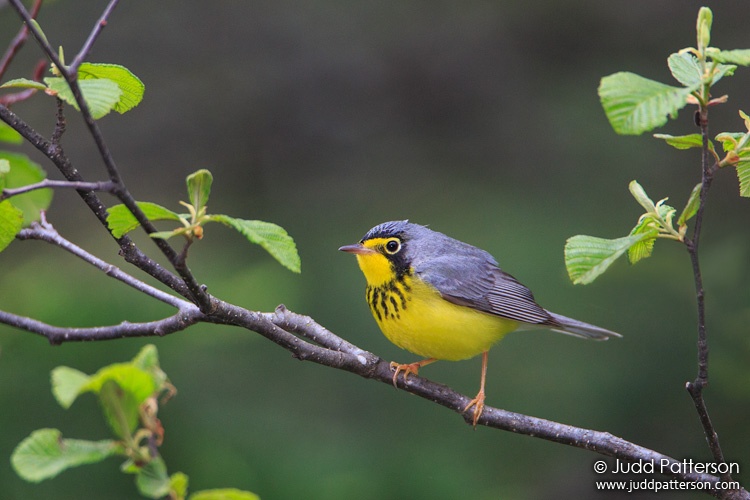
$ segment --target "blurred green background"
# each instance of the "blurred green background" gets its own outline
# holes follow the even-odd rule
[[[687,254],[678,245],[659,242],[654,257],[632,268],[622,261],[590,287],[571,286],[562,263],[565,238],[578,233],[617,238],[628,232],[641,212],[627,191],[627,182],[636,178],[655,199],[667,196],[680,209],[700,174],[698,153],[676,151],[649,137],[616,137],[601,110],[596,92],[600,77],[624,69],[669,83],[666,56],[695,42],[695,18],[701,2],[681,0],[613,2],[531,0],[524,2],[343,2],[212,2],[175,0],[119,4],[89,60],[124,64],[146,83],[146,98],[135,111],[99,122],[133,195],[176,209],[185,196],[184,177],[199,168],[209,168],[216,178],[209,207],[213,212],[279,223],[295,238],[303,261],[303,274],[294,275],[225,227],[208,226],[205,239],[191,249],[190,266],[216,296],[251,309],[270,310],[280,303],[310,316],[348,340],[389,360],[413,361],[416,357],[389,344],[376,328],[364,300],[364,280],[352,258],[335,250],[357,240],[375,223],[405,217],[488,250],[549,309],[621,332],[625,338],[598,344],[542,331],[512,334],[489,355],[488,404],[578,426],[604,430],[679,459],[711,461],[685,382],[696,377],[695,299]],[[68,437],[101,439],[109,436],[93,397],[83,398],[67,411],[58,407],[50,392],[49,371],[60,364],[91,372],[106,364],[131,358],[144,343],[156,343],[163,367],[180,393],[159,412],[167,432],[162,451],[170,470],[189,474],[191,490],[228,486],[251,490],[269,499],[407,498],[453,499],[618,498],[626,495],[595,492],[594,454],[527,437],[465,425],[458,415],[388,386],[295,360],[286,352],[248,331],[202,324],[169,337],[50,347],[43,338],[0,326],[0,499],[136,498],[132,478],[119,473],[117,460],[73,470],[37,486],[23,482],[7,461],[16,444],[38,427],[57,427]],[[729,461],[738,463],[747,484],[750,401],[748,321],[750,317],[748,202],[738,198],[736,176],[727,170],[714,182],[702,243],[711,357],[707,402]],[[60,325],[85,326],[156,319],[169,311],[42,242],[14,242],[0,257],[0,308]],[[125,269],[113,243],[73,192],[58,192],[48,218],[68,238]],[[106,3],[70,0],[46,5],[39,19],[49,39],[72,58]],[[712,44],[725,49],[750,47],[747,0],[715,2]],[[740,68],[738,76],[722,81],[715,91],[730,94],[730,104],[712,109],[712,132],[742,129],[735,109],[750,111],[749,72]],[[88,180],[104,178],[103,167],[76,114],[69,109],[64,148]],[[430,365],[422,374],[473,396],[479,381],[480,361]],[[54,128],[54,101],[41,95],[13,109],[46,135]],[[6,78],[29,76],[40,52],[30,43]],[[0,46],[5,46],[19,28],[15,13],[0,9]],[[679,134],[695,131],[690,109],[660,132]],[[635,498],[694,498],[662,493]],[[58,175],[29,147],[21,149]],[[154,246],[139,234],[144,249],[156,256]]]

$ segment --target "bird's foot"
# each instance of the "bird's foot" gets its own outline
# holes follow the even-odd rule
[[[401,364],[394,362],[390,362],[390,368],[394,370],[393,381],[394,387],[398,388],[397,383],[398,375],[403,372],[403,379],[405,383],[409,375],[417,375],[420,368],[437,360],[430,358],[413,363],[407,364]]]
[[[479,392],[475,398],[470,401],[468,405],[464,408],[463,412],[467,412],[474,405],[473,426],[476,429],[477,423],[483,412],[485,404],[485,393],[483,389],[479,391]]]

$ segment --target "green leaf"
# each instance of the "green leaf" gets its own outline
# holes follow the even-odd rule
[[[634,180],[629,183],[629,189],[632,195],[639,204],[649,213],[656,213],[656,207],[654,203],[648,196],[645,191],[642,187],[637,181]]]
[[[18,233],[22,228],[23,222],[23,212],[17,208],[8,200],[0,202],[0,252],[6,248],[15,238]]]
[[[284,266],[290,270],[297,273],[301,272],[301,263],[294,240],[289,236],[285,230],[278,225],[263,221],[238,219],[223,215],[211,215],[208,220],[219,222],[233,228],[242,234],[252,243],[258,244]]]
[[[740,186],[740,195],[743,197],[750,197],[750,161],[742,161],[736,165],[736,170]]]
[[[18,144],[22,143],[23,137],[14,129],[8,125],[4,122],[0,121],[0,142],[4,142],[14,144]]]
[[[692,134],[680,136],[674,136],[667,134],[654,134],[653,137],[655,138],[664,140],[667,144],[677,149],[683,150],[693,148],[702,148],[703,144],[701,134]],[[714,150],[713,145],[709,140],[709,149]]]
[[[666,226],[665,229],[673,227],[672,221],[676,212],[675,208],[664,203],[668,199],[665,198],[656,203],[657,213]]]
[[[141,349],[131,362],[133,366],[141,369],[151,374],[158,389],[158,390],[162,389],[167,377],[160,367],[157,348],[152,344],[148,344]]]
[[[253,493],[231,488],[221,489],[204,490],[196,492],[189,496],[189,500],[260,500],[259,496]]]
[[[60,366],[52,370],[51,374],[52,390],[53,394],[61,406],[66,409],[70,407],[77,397],[82,393],[84,388],[90,381],[90,377],[84,373],[72,368],[64,366]]]
[[[652,253],[654,244],[659,232],[660,223],[652,214],[644,214],[639,220],[638,224],[632,229],[630,235],[642,235],[641,240],[633,244],[628,250],[628,258],[630,263],[634,264],[643,259],[649,257]]]
[[[118,86],[121,91],[119,99],[114,105],[114,110],[121,114],[126,112],[138,105],[141,101],[145,91],[145,86],[139,78],[126,68],[122,66],[114,64],[82,63],[78,70],[78,79],[81,81],[92,79],[102,79],[112,81]]]
[[[703,73],[696,57],[690,53],[685,52],[683,53],[674,53],[669,56],[668,61],[668,66],[674,78],[686,87],[699,86],[702,81]]]
[[[9,81],[0,86],[0,88],[22,88],[26,89],[30,88],[38,90],[46,90],[47,86],[40,82],[28,79],[22,78],[18,78]]]
[[[139,469],[136,476],[136,485],[140,494],[146,497],[155,499],[164,497],[168,495],[170,491],[171,482],[167,472],[167,468],[161,456],[157,456],[149,462]]]
[[[582,235],[573,236],[567,240],[565,247],[565,263],[570,278],[574,284],[588,284],[592,282],[608,268],[611,264],[631,247],[645,237],[649,233],[643,233],[615,239],[606,239]]]
[[[0,158],[9,161],[11,171],[4,175],[5,183],[5,188],[16,188],[40,182],[47,176],[44,170],[36,163],[30,160],[26,155],[13,153],[5,151],[0,151]],[[45,210],[50,206],[53,194],[53,189],[39,189],[13,197],[9,201],[23,212],[23,225],[27,226],[40,218],[40,211]]]
[[[727,152],[735,150],[739,141],[746,135],[743,133],[734,133],[725,132],[718,134],[715,138],[716,140],[722,143],[723,152]]]
[[[163,239],[165,240],[180,234],[184,234],[183,228],[179,228],[171,231],[159,231],[148,234],[152,238],[159,239]]]
[[[181,472],[177,472],[170,476],[170,492],[174,492],[174,496],[179,499],[184,499],[187,494],[188,488],[189,479],[187,475]]]
[[[700,201],[700,194],[702,186],[702,183],[696,184],[691,193],[685,207],[682,212],[678,219],[678,226],[684,226],[688,220],[692,218],[697,212],[699,207]]]
[[[132,435],[138,426],[140,414],[138,402],[132,393],[122,390],[118,383],[112,380],[106,380],[97,391],[100,403],[108,424],[115,434],[121,439],[125,439]]]
[[[201,169],[189,175],[186,180],[188,193],[190,202],[194,209],[198,212],[205,207],[208,201],[211,189],[213,178],[211,172],[205,169]]]
[[[736,49],[734,50],[719,50],[710,52],[710,57],[715,61],[723,63],[734,64],[742,66],[746,66],[750,65],[750,49]]]
[[[109,381],[113,381],[117,383],[121,390],[133,394],[137,405],[142,403],[159,389],[155,380],[151,373],[130,363],[116,363],[104,367],[90,377],[89,383],[84,386],[83,390],[91,391],[98,394],[105,383]]]
[[[737,66],[733,65],[728,65],[718,64],[714,69],[712,75],[712,79],[710,83],[712,85],[716,84],[719,81],[725,76],[732,76],[737,68]]]
[[[16,473],[25,480],[32,482],[37,482],[54,477],[65,469],[81,465],[99,462],[110,456],[123,452],[121,445],[112,440],[93,441],[70,439],[63,439],[60,431],[56,429],[40,429],[35,431],[18,445],[11,456],[11,462]]]
[[[122,204],[118,204],[109,208],[108,211],[107,223],[110,230],[115,238],[120,238],[125,234],[135,229],[140,225],[135,217],[126,206]],[[149,202],[137,202],[137,204],[144,213],[148,219],[153,221],[160,220],[180,220],[180,216],[174,212],[157,204]]]
[[[123,92],[116,82],[108,79],[85,79],[78,82],[82,94],[91,114],[94,119],[99,119],[106,115],[115,108],[122,96]],[[61,99],[75,108],[80,111],[79,107],[71,90],[64,78],[60,77],[45,77],[44,81],[50,89]]]
[[[665,124],[669,117],[675,118],[678,111],[687,104],[687,97],[695,88],[679,88],[667,85],[627,72],[620,72],[602,78],[598,91],[602,105],[612,127],[618,134],[629,135],[637,135]]]

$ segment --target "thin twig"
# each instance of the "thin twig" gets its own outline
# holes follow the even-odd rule
[[[0,62],[0,80],[4,76],[12,61],[23,46],[28,37],[29,30],[26,24],[24,24],[9,45]],[[31,19],[35,19],[42,5],[43,0],[36,0],[32,8],[30,15]]]
[[[37,183],[23,186],[16,188],[5,188],[0,193],[0,201],[35,190],[50,188],[68,188],[83,191],[101,191],[112,192],[114,188],[114,184],[110,181],[89,182],[62,181],[45,179]]]
[[[111,0],[107,6],[82,47],[68,68],[68,72],[75,74],[81,64],[90,52],[95,42],[108,22],[108,19],[112,12],[119,2],[119,0]]]

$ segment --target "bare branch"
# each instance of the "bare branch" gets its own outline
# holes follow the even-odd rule
[[[6,188],[0,192],[0,201],[35,190],[49,188],[69,188],[81,191],[103,191],[112,192],[115,188],[114,184],[110,181],[92,182],[58,181],[53,180],[45,179],[37,183],[15,188]]]
[[[0,78],[2,78],[10,65],[15,56],[23,46],[28,37],[29,30],[26,24],[24,24],[9,45],[0,62]],[[35,19],[42,5],[43,0],[36,0],[30,14],[30,18]]]
[[[119,0],[111,0],[98,21],[95,25],[89,36],[80,50],[70,65],[68,69],[71,73],[76,73],[83,60],[87,57],[99,35],[105,26],[107,25],[108,19],[112,12],[119,2]]]
[[[196,306],[189,304],[186,308],[171,316],[160,320],[141,323],[123,322],[117,325],[86,328],[71,328],[54,326],[40,321],[6,312],[0,310],[0,322],[21,329],[46,337],[52,345],[58,345],[64,342],[77,341],[107,340],[136,337],[153,336],[161,336],[183,330],[203,319],[203,315]]]

